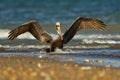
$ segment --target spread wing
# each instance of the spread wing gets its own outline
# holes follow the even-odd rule
[[[63,43],[65,43],[65,44],[71,40],[77,32],[78,31],[82,29],[91,29],[100,30],[104,30],[106,25],[104,24],[105,23],[97,19],[89,18],[80,17],[75,20],[75,21],[68,30],[64,33],[63,38]]]
[[[30,32],[35,38],[41,42],[51,43],[53,39],[52,38],[47,32],[43,30],[39,23],[36,21],[35,20],[25,23],[18,27],[10,31],[9,34],[8,38],[12,40],[16,38],[18,38],[16,37],[26,32]]]

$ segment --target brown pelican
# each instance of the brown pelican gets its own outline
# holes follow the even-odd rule
[[[56,48],[62,49],[63,48],[63,44],[65,44],[69,42],[74,36],[77,32],[78,31],[84,29],[91,29],[100,30],[104,30],[106,25],[100,20],[92,18],[78,17],[73,23],[70,27],[64,34],[63,36],[61,31],[60,24],[58,21],[56,24],[56,29],[58,34],[58,38],[55,40],[53,40],[53,39],[49,33],[42,29],[42,26],[35,20],[25,23],[14,29],[9,32],[9,34],[8,38],[12,40],[14,39],[21,34],[26,33],[24,32],[29,32],[39,41],[43,43],[43,42],[47,43],[51,43],[50,48],[45,50],[48,52],[55,51]]]

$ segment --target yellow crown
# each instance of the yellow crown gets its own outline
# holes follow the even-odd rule
[[[56,26],[60,26],[60,22],[56,22]]]

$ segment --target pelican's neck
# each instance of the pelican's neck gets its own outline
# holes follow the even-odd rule
[[[56,29],[58,33],[60,39],[63,40],[62,34],[60,26],[60,23],[58,21],[56,24]]]
[[[61,30],[60,26],[58,31],[57,31],[59,36],[62,41],[63,39]]]

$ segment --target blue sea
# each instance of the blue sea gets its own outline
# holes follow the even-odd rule
[[[22,55],[41,58],[44,57],[50,58],[62,61],[68,61],[68,62],[72,60],[73,63],[97,66],[107,66],[116,67],[120,68],[120,0],[0,0],[0,56],[11,55]],[[49,47],[49,44],[43,44],[37,41],[31,34],[27,33],[20,35],[17,39],[13,40],[9,40],[7,39],[8,33],[11,29],[13,29],[22,24],[31,20],[36,20],[42,25],[44,29],[52,35],[52,37],[57,37],[57,33],[55,29],[55,23],[60,20],[61,24],[62,31],[63,33],[71,26],[69,26],[78,16],[96,18],[104,21],[106,25],[107,23],[106,30],[104,31],[83,30],[82,30],[75,35],[74,39],[71,40],[68,44],[64,45],[64,49],[62,50],[56,50],[56,52],[48,53],[47,53],[42,49],[45,47]],[[87,61],[88,61],[89,60],[93,63],[83,63]],[[99,63],[93,64],[96,60]]]
[[[79,16],[92,17],[100,19],[104,21],[105,23],[110,24],[120,24],[120,4],[119,6],[120,0],[85,0],[0,0],[0,25],[4,25],[2,26],[0,26],[0,28],[4,28],[8,27],[7,24],[20,24],[26,21],[33,20],[33,19],[37,20],[42,24],[55,24],[56,21],[60,21],[63,24],[70,24],[75,18]]]

